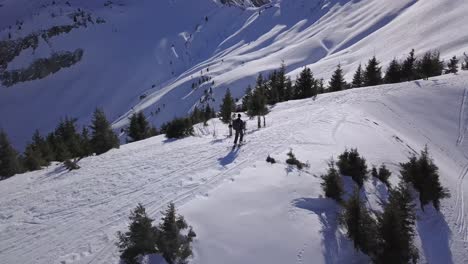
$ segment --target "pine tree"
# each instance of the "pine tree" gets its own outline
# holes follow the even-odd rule
[[[324,80],[322,77],[321,79],[317,80],[317,92],[318,94],[322,94],[325,93],[325,89]]]
[[[192,124],[196,124],[202,121],[202,114],[198,107],[196,106],[195,106],[190,116]]]
[[[63,161],[74,157],[78,157],[82,154],[81,143],[81,135],[77,132],[76,123],[77,119],[67,117],[61,120],[54,133],[56,141],[55,147],[55,151],[58,161]]]
[[[139,113],[133,115],[130,120],[130,123],[128,131],[128,137],[127,142],[134,142],[138,141],[154,136],[154,131],[146,119],[146,118],[143,112],[139,112]]]
[[[294,91],[295,89],[295,99],[302,99],[311,97],[315,97],[317,94],[316,84],[311,71],[309,68],[305,67],[301,72],[297,79],[296,78],[295,86]]]
[[[326,197],[329,198],[333,199],[338,202],[339,202],[343,201],[341,197],[344,192],[342,180],[335,166],[335,163],[333,159],[328,163],[328,169],[327,174],[321,176],[321,177],[323,181],[321,184],[322,188],[324,191]]]
[[[269,105],[273,105],[279,102],[280,100],[279,89],[281,89],[278,85],[278,73],[275,69],[269,76],[268,80],[266,84],[266,92],[267,102]]]
[[[442,74],[444,66],[444,62],[440,60],[440,54],[438,51],[430,52],[430,51],[425,53],[423,57],[416,64],[416,71],[420,77],[424,79],[428,79],[429,77],[438,76]]]
[[[87,127],[83,127],[81,134],[81,144],[82,154],[79,156],[82,157],[80,158],[89,156],[96,152],[93,151],[93,146],[92,146],[88,128]]]
[[[354,193],[344,205],[344,209],[341,218],[341,223],[346,229],[348,238],[352,240],[356,250],[359,250],[368,255],[372,254],[375,250],[377,242],[375,236],[377,229],[376,221],[372,217],[362,201],[361,200],[357,188]]]
[[[289,100],[289,93],[287,96],[287,88],[288,78],[286,75],[286,64],[282,63],[279,70],[277,72],[277,81],[275,82],[276,88],[278,92],[278,96],[279,102],[283,102],[284,101]]]
[[[32,143],[31,143],[26,146],[24,153],[23,162],[23,164],[26,170],[31,171],[39,170],[43,166],[49,165],[48,164],[48,162],[44,159],[40,150],[38,146]]]
[[[401,67],[401,80],[406,81],[411,81],[415,79],[416,79],[415,67],[416,59],[415,55],[415,51],[416,50],[412,49],[408,56],[404,61]]]
[[[439,178],[438,168],[430,157],[427,146],[425,148],[421,153],[419,157],[412,156],[407,163],[401,163],[401,174],[404,181],[412,184],[415,189],[419,192],[419,198],[422,210],[424,210],[424,206],[431,202],[436,210],[440,210],[440,200],[451,196],[448,190],[442,187]]]
[[[175,119],[163,125],[161,129],[162,132],[165,133],[167,138],[176,138],[174,139],[183,138],[192,135],[193,135],[193,125],[190,119],[188,118],[175,118]]]
[[[235,110],[235,104],[230,92],[230,89],[227,89],[226,93],[223,99],[222,103],[220,107],[220,118],[222,122],[226,124],[230,124],[232,120],[232,114]]]
[[[448,68],[445,73],[448,74],[452,73],[455,74],[458,72],[458,65],[459,61],[456,56],[453,56],[451,60],[449,62],[447,66]]]
[[[354,88],[357,88],[362,87],[364,82],[364,78],[362,70],[362,67],[360,63],[353,77],[352,84],[350,85]]]
[[[96,109],[93,115],[91,127],[91,137],[90,142],[92,147],[92,151],[98,155],[104,153],[113,148],[118,148],[120,144],[119,140],[117,136],[113,131],[110,123],[107,119],[103,110],[101,109]],[[149,128],[143,113],[140,113],[137,117],[138,130],[139,134],[132,134],[139,140],[144,138],[137,138],[139,137],[145,137],[145,138],[150,136]]]
[[[36,130],[32,138],[32,145],[36,147],[40,152],[42,158],[45,162],[41,165],[43,166],[47,166],[51,163],[50,162],[54,160],[55,156],[52,147],[46,139],[41,136],[39,130]]]
[[[395,59],[393,59],[389,65],[386,71],[385,75],[384,82],[389,84],[402,82],[401,81],[402,77],[402,70],[401,66],[397,60]]]
[[[32,143],[28,144],[25,149],[24,153],[23,162],[26,169],[31,171],[39,169],[44,166],[48,166],[54,158],[54,154],[51,147],[48,143],[40,134],[38,130],[36,130],[32,138]]]
[[[284,91],[284,101],[286,101],[294,99],[294,90],[292,82],[290,77],[288,76],[286,79]]]
[[[397,263],[417,263],[419,258],[418,251],[413,242],[415,233],[414,229],[415,221],[415,215],[413,211],[414,206],[408,186],[402,181],[397,188],[390,190],[389,202],[384,205],[384,210],[382,214],[378,216],[378,226],[377,233],[378,241],[377,248],[372,257],[374,263],[390,264]]]
[[[162,212],[163,215],[162,222],[159,226],[160,234],[158,241],[158,245],[162,255],[168,263],[168,264],[185,263],[186,259],[192,255],[192,252],[190,244],[194,237],[196,236],[191,227],[190,227],[188,235],[181,234],[182,231],[188,228],[188,226],[184,218],[179,215],[177,216],[174,204],[171,202],[165,212]]]
[[[351,176],[354,181],[358,184],[359,188],[363,186],[365,180],[367,180],[367,173],[368,173],[367,169],[366,160],[358,153],[357,149],[353,149],[349,150],[346,149],[343,153],[339,155],[339,159],[337,165],[341,174],[347,176]]]
[[[250,117],[258,116],[258,128],[261,128],[261,121],[260,116],[264,116],[268,113],[268,109],[266,105],[266,97],[264,93],[264,87],[262,86],[257,86],[257,87],[253,92],[252,96],[249,101],[249,107],[247,113]]]
[[[287,153],[288,159],[287,158],[286,163],[290,165],[295,166],[300,170],[301,170],[308,165],[298,160],[292,150],[292,149]]]
[[[245,93],[245,94],[242,99],[242,109],[243,111],[247,111],[249,109],[249,105],[251,101],[252,96],[253,94],[251,86],[249,85],[246,90]]]
[[[57,161],[62,162],[66,160],[72,158],[72,154],[69,152],[67,147],[62,138],[58,136],[54,133],[50,133],[47,138],[47,142],[51,147],[53,151],[54,155],[54,160]]]
[[[157,245],[159,232],[156,228],[152,226],[153,219],[149,218],[144,207],[140,203],[131,214],[129,218],[131,222],[129,225],[129,231],[124,233],[120,232],[117,233],[119,240],[117,245],[121,254],[120,258],[128,264],[138,264],[138,256],[149,254],[158,253],[160,252]]]
[[[363,83],[364,86],[373,86],[377,85],[382,84],[383,80],[382,78],[381,67],[379,67],[380,62],[378,61],[377,60],[375,56],[373,58],[369,60],[368,64],[364,73],[363,74],[364,78]]]
[[[347,87],[347,85],[343,75],[343,71],[340,64],[338,64],[337,68],[333,74],[329,83],[329,87],[328,89],[333,92],[338,91],[345,90]]]
[[[18,152],[15,150],[9,141],[7,134],[2,130],[0,130],[0,177],[10,177],[16,174],[21,172],[21,167],[20,165]]]
[[[385,165],[382,164],[378,170],[377,169],[375,166],[373,166],[371,174],[374,177],[378,179],[383,183],[389,188],[390,188],[389,177],[391,176],[391,172],[387,169]]]
[[[468,70],[468,56],[465,52],[463,55],[464,55],[464,62],[462,64],[461,69],[464,70]]]

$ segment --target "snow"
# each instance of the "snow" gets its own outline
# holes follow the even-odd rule
[[[197,234],[191,264],[244,263],[362,263],[369,259],[355,250],[337,223],[338,205],[322,196],[319,175],[325,173],[328,159],[339,155],[345,148],[357,147],[370,166],[384,164],[393,172],[390,181],[394,186],[398,181],[399,162],[405,162],[414,151],[418,152],[427,144],[431,154],[440,169],[441,183],[450,190],[452,197],[442,201],[440,214],[427,205],[425,212],[417,211],[417,241],[422,263],[464,263],[468,261],[468,241],[466,193],[467,183],[464,179],[468,162],[466,135],[468,123],[465,93],[468,82],[468,73],[411,82],[358,89],[320,95],[316,100],[308,99],[281,103],[272,108],[266,119],[267,128],[256,129],[256,120],[248,120],[245,146],[232,151],[232,138],[227,138],[228,129],[217,120],[210,120],[207,127],[200,125],[195,128],[195,136],[179,140],[168,140],[161,136],[126,145],[99,156],[85,158],[79,162],[81,169],[67,173],[59,163],[42,170],[18,175],[1,182],[0,221],[0,259],[5,263],[118,263],[115,232],[125,230],[129,213],[138,203],[142,203],[151,217],[158,220],[161,212],[172,200]],[[374,180],[369,180],[361,194],[372,210],[381,211],[379,201],[387,197],[386,186]],[[286,154],[291,148],[298,159],[309,164],[310,168],[300,171],[286,165]],[[345,178],[346,190],[353,190],[352,180]],[[265,161],[268,154],[279,162],[271,165]],[[157,262],[158,256],[147,257],[149,263]]]
[[[207,83],[192,92],[191,84],[198,81],[201,72],[209,68],[209,74],[215,82],[212,106],[217,107],[228,87],[235,97],[241,97],[248,84],[253,83],[257,74],[278,68],[283,61],[290,76],[294,78],[304,65],[309,65],[317,77],[328,78],[339,62],[349,78],[358,65],[374,55],[385,65],[396,56],[400,58],[415,48],[418,56],[431,49],[440,49],[443,59],[466,52],[468,34],[464,28],[468,21],[468,2],[464,0],[397,0],[393,1],[379,0],[329,0],[295,1],[278,0],[259,8],[226,7],[212,0],[177,1],[173,0],[115,1],[111,6],[104,6],[105,1],[82,1],[70,0],[71,7],[63,0],[56,0],[55,6],[44,0],[2,0],[0,10],[0,38],[5,39],[10,31],[14,38],[52,26],[73,23],[66,15],[80,8],[91,13],[94,19],[101,17],[107,21],[103,24],[90,24],[85,28],[76,29],[67,34],[50,39],[48,44],[41,40],[38,51],[24,50],[9,66],[9,70],[25,67],[34,59],[47,56],[56,51],[84,49],[84,57],[78,64],[43,79],[0,88],[0,127],[6,130],[18,148],[22,149],[37,127],[44,134],[51,131],[63,116],[77,117],[81,125],[88,124],[95,107],[103,107],[117,130],[126,126],[129,116],[138,111],[144,111],[152,123],[157,126],[178,116],[184,116],[193,108],[211,85]],[[24,21],[23,29],[19,31],[15,25],[16,20]],[[141,94],[149,95],[143,100],[138,100]],[[153,114],[156,108],[161,108],[161,113]]]

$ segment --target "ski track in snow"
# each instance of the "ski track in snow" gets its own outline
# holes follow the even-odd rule
[[[463,241],[468,242],[468,229],[466,221],[465,207],[464,198],[465,194],[464,189],[465,178],[468,173],[468,162],[462,169],[458,178],[458,181],[456,193],[456,205],[457,215],[456,224],[458,233],[462,236]],[[465,135],[467,130],[466,113],[466,99],[468,96],[468,90],[466,87],[463,91],[463,94],[460,106],[459,115],[458,133],[459,133],[456,144],[457,147],[463,146]],[[466,153],[462,151],[466,158]]]
[[[405,92],[410,91],[416,96],[419,88],[405,84],[390,86],[358,89],[337,93],[320,95],[316,100],[291,101],[276,105],[266,118],[267,128],[256,129],[256,118],[247,122],[246,144],[230,152],[233,138],[226,138],[227,128],[217,120],[210,120],[208,128],[197,124],[195,136],[180,140],[166,140],[161,136],[123,146],[100,156],[86,158],[80,161],[81,170],[66,172],[58,165],[52,165],[44,170],[16,176],[0,183],[0,192],[6,196],[1,202],[0,223],[0,256],[8,263],[90,263],[118,263],[115,232],[125,230],[130,210],[138,203],[142,203],[150,216],[157,220],[167,204],[172,201],[178,206],[190,207],[190,200],[211,199],[211,191],[216,187],[222,188],[236,182],[244,170],[265,159],[269,153],[276,158],[283,157],[290,147],[302,160],[322,165],[300,173],[306,177],[320,174],[329,156],[307,156],[308,152],[329,149],[333,155],[339,154],[345,147],[359,147],[360,151],[375,154],[379,162],[386,162],[397,171],[398,162],[404,161],[411,148],[418,149],[429,142],[431,146],[431,154],[438,153],[449,158],[461,158],[432,133],[431,127],[422,127],[420,117],[410,115],[418,112],[399,107],[393,104],[409,97]],[[455,197],[443,201],[443,205],[455,203],[450,212],[444,212],[454,234],[454,241],[468,242],[468,230],[466,221],[465,194],[463,186],[468,170],[468,163],[456,175],[443,175],[442,181],[453,187]],[[289,263],[308,263],[315,244],[299,241]],[[453,147],[457,126],[463,126],[465,98],[468,94],[464,89],[461,110],[457,110],[457,106],[450,107],[453,117],[450,141]],[[304,216],[290,206],[285,213],[289,222],[297,223]],[[377,196],[375,190],[365,194],[368,206],[372,207]],[[429,91],[443,90],[450,86],[440,88],[428,84],[423,88]],[[454,85],[468,79],[468,74],[454,78]],[[460,260],[467,252],[455,252]],[[381,146],[390,146],[395,149],[380,150]],[[279,161],[278,169],[285,170],[284,164]],[[454,93],[450,100],[458,99],[460,95]],[[395,135],[398,135],[399,143],[395,144]],[[436,98],[435,94],[429,94],[431,99]],[[311,196],[320,194],[313,192],[311,187]],[[371,159],[374,155],[365,155]],[[445,211],[450,206],[443,206]]]
[[[461,235],[463,240],[468,243],[468,232],[466,220],[465,210],[464,195],[465,195],[463,186],[465,177],[468,173],[468,163],[462,170],[459,176],[459,179],[457,189],[456,204],[457,216],[456,225],[458,226],[457,230],[460,235]]]
[[[465,113],[465,107],[466,99],[468,95],[467,94],[468,89],[466,87],[463,92],[462,101],[460,106],[459,119],[459,127],[458,132],[459,130],[459,135],[457,141],[457,146],[459,146],[463,143],[465,136],[467,128],[466,126]]]

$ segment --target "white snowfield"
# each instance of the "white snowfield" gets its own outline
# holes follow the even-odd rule
[[[167,140],[161,136],[125,145],[100,156],[85,158],[79,162],[81,169],[69,173],[58,163],[40,171],[18,175],[0,182],[0,262],[6,264],[25,263],[118,263],[119,259],[116,243],[116,232],[126,230],[129,212],[140,202],[145,206],[150,216],[159,221],[161,212],[172,200],[197,233],[192,264],[247,263],[362,263],[368,261],[367,257],[355,251],[337,224],[338,207],[333,201],[323,198],[319,175],[325,172],[327,162],[332,156],[336,157],[346,148],[357,147],[367,160],[369,166],[384,164],[392,171],[391,184],[397,184],[399,175],[399,162],[406,162],[410,155],[423,149],[426,143],[440,171],[442,184],[451,191],[451,198],[443,200],[440,214],[428,205],[425,212],[418,209],[416,242],[420,251],[421,263],[468,263],[467,199],[468,143],[465,139],[468,126],[468,73],[445,76],[405,83],[358,89],[321,95],[315,100],[310,99],[286,102],[276,105],[266,117],[267,128],[256,129],[256,120],[249,120],[247,126],[246,145],[231,152],[232,138],[227,138],[227,128],[217,120],[210,120],[207,127],[197,126],[195,136],[179,140]],[[366,204],[373,210],[380,211],[379,200],[385,199],[387,191],[384,185],[371,179],[365,185]],[[309,164],[310,168],[300,171],[285,165],[286,154],[292,148],[298,159]],[[273,165],[264,160],[269,154],[279,162]],[[351,192],[353,183],[347,178],[347,189]]]
[[[79,124],[89,124],[91,114],[96,107],[102,107],[118,129],[127,125],[129,115],[142,110],[156,127],[176,116],[184,116],[199,103],[206,89],[213,88],[213,100],[209,104],[217,108],[228,87],[236,98],[242,96],[248,84],[252,84],[259,72],[266,72],[279,67],[282,62],[286,63],[288,73],[294,78],[304,65],[309,65],[316,76],[327,79],[340,62],[349,79],[359,63],[364,64],[375,54],[384,66],[395,57],[403,58],[413,47],[419,56],[428,50],[439,49],[445,59],[454,55],[461,56],[467,49],[468,1],[464,0],[287,0],[273,0],[263,7],[246,9],[223,6],[214,0],[124,0],[112,1],[102,0],[90,1],[68,0],[0,0],[0,39],[7,39],[9,33],[16,39],[41,29],[47,29],[54,25],[67,25],[74,22],[67,16],[79,8],[91,14],[94,21],[102,17],[107,23],[89,25],[44,41],[40,38],[38,50],[25,50],[9,64],[8,71],[26,67],[35,59],[47,57],[53,52],[83,49],[85,54],[80,62],[43,79],[0,88],[0,126],[6,130],[17,147],[22,149],[37,127],[44,134],[51,131],[63,116],[79,117]],[[202,75],[213,78],[192,91],[192,84],[198,82]],[[16,21],[25,21],[20,31]]]

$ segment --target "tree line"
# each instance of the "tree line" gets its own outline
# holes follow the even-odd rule
[[[273,105],[277,103],[292,100],[310,98],[315,98],[319,94],[340,91],[353,88],[357,88],[410,81],[418,79],[425,79],[444,74],[457,73],[460,65],[460,61],[455,55],[446,63],[440,59],[440,51],[428,51],[418,58],[415,54],[414,48],[403,60],[393,59],[384,73],[382,67],[376,56],[373,56],[364,67],[360,64],[356,70],[350,83],[346,82],[343,71],[340,64],[339,64],[326,85],[324,79],[315,78],[313,73],[307,66],[301,71],[294,82],[286,74],[286,68],[283,63],[279,69],[272,71],[266,78],[260,73],[253,88],[249,85],[245,90],[245,94],[242,98],[241,108],[237,108],[229,90],[225,94],[223,101],[220,107],[220,112],[221,120],[228,125],[232,121],[231,117],[233,111],[241,111],[245,112],[252,118],[258,116],[258,127],[261,127],[261,118],[262,116],[265,124],[265,116],[268,112],[268,105]],[[468,70],[468,55],[464,53],[461,65],[461,70]]]
[[[95,109],[90,126],[84,126],[80,131],[76,124],[77,119],[67,117],[61,120],[53,132],[50,132],[46,137],[42,136],[38,130],[35,131],[30,141],[26,146],[24,151],[21,155],[14,149],[9,140],[7,135],[4,131],[0,131],[0,176],[5,178],[20,173],[37,170],[49,165],[53,161],[64,162],[71,165],[76,162],[76,159],[80,159],[94,154],[98,155],[104,153],[113,148],[118,148],[120,144],[118,137],[113,131],[110,123],[101,109]],[[75,162],[70,162],[74,158]]]
[[[66,168],[70,170],[79,168],[77,163],[80,159],[94,154],[99,155],[104,153],[113,148],[119,148],[120,144],[120,140],[113,130],[102,109],[96,109],[92,118],[91,125],[85,126],[80,130],[76,123],[78,119],[66,117],[59,122],[55,129],[44,137],[40,134],[39,129],[35,131],[30,141],[25,148],[24,152],[20,154],[12,145],[5,131],[0,130],[0,178],[7,178],[17,174],[29,171],[34,171],[50,165],[51,161],[63,162]],[[139,112],[132,115],[129,119],[129,125],[126,129],[122,129],[122,132],[126,132],[126,142],[129,143],[138,141],[164,133],[167,138],[182,138],[193,134],[193,125],[202,122],[206,125],[209,119],[216,117],[216,111],[208,105],[201,109],[195,107],[190,116],[186,118],[176,118],[162,125],[159,131],[153,126],[148,121],[143,112]]]
[[[413,200],[413,189],[417,192],[422,210],[427,205],[431,203],[436,210],[440,210],[440,200],[449,197],[448,189],[443,188],[439,180],[438,168],[430,157],[427,147],[418,156],[414,155],[405,163],[400,163],[401,181],[396,187],[391,187],[388,181],[391,173],[383,164],[379,169],[372,167],[371,176],[383,182],[389,190],[388,200],[383,202],[383,212],[371,211],[366,207],[359,192],[363,187],[365,181],[369,179],[369,173],[365,158],[358,153],[357,149],[345,150],[338,158],[337,163],[333,159],[329,162],[327,174],[321,176],[322,180],[321,184],[326,197],[333,199],[343,206],[339,221],[341,226],[343,226],[349,239],[353,241],[354,248],[368,255],[374,263],[417,263],[419,254],[414,242],[415,231],[414,229],[416,218],[414,210],[415,204]],[[342,180],[342,176],[350,176],[358,186],[348,200],[343,199],[344,190]]]

